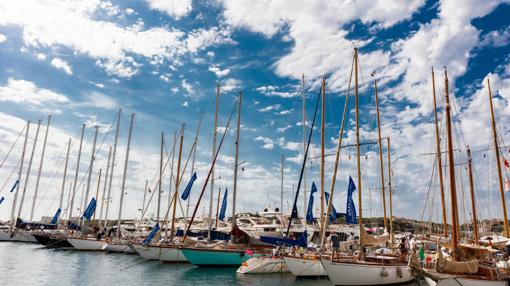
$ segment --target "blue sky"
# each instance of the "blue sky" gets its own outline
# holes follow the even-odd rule
[[[139,214],[145,179],[154,185],[158,167],[160,132],[165,132],[166,149],[171,150],[175,130],[186,124],[184,155],[188,152],[202,111],[203,117],[198,152],[198,181],[191,198],[193,203],[206,175],[211,154],[215,87],[221,85],[219,126],[224,126],[238,93],[244,92],[241,135],[240,160],[246,162],[239,178],[239,210],[254,211],[270,206],[279,206],[279,165],[281,153],[285,156],[285,201],[290,201],[302,158],[301,74],[305,74],[305,93],[309,120],[313,112],[312,108],[323,75],[327,77],[326,122],[326,150],[331,153],[335,149],[351,65],[354,45],[360,49],[362,140],[373,140],[376,136],[372,80],[378,78],[381,101],[382,134],[391,137],[396,216],[420,217],[427,197],[436,199],[438,179],[431,179],[434,157],[420,154],[434,152],[434,138],[430,67],[435,67],[439,106],[443,105],[443,65],[448,67],[451,94],[455,99],[455,139],[459,150],[455,160],[464,163],[466,144],[474,150],[478,202],[482,208],[480,217],[501,217],[500,203],[490,137],[486,77],[491,77],[502,146],[510,133],[507,123],[510,119],[510,32],[508,15],[510,6],[507,1],[398,1],[294,1],[133,1],[69,1],[1,1],[0,8],[0,114],[2,121],[0,132],[1,156],[5,155],[27,120],[36,121],[53,115],[42,179],[43,192],[36,209],[37,216],[53,214],[59,195],[67,137],[73,139],[70,173],[74,174],[80,125],[85,122],[88,126],[80,177],[84,177],[89,162],[94,125],[100,125],[102,141],[119,107],[123,109],[120,149],[118,153],[112,200],[116,215],[130,112],[136,113],[132,154],[129,167],[125,214],[131,217]],[[381,215],[378,151],[376,144],[362,148],[364,211],[371,215]],[[216,186],[232,188],[234,133],[230,132],[221,153]],[[342,151],[335,206],[343,211],[348,176],[355,173],[353,148]],[[9,174],[16,165],[21,149],[19,143],[0,171],[2,181],[13,181]],[[99,168],[106,168],[107,148],[114,141],[110,132],[98,154],[93,173],[94,182]],[[37,146],[27,191],[30,202],[40,158],[41,141]],[[319,160],[311,159],[307,168],[309,188],[312,180],[319,184]],[[354,143],[353,103],[351,99],[345,142]],[[0,207],[0,217],[6,219],[13,195],[1,190],[6,200]],[[457,173],[459,190],[467,191],[466,171],[461,167]],[[319,156],[320,132],[314,133],[311,157]],[[427,206],[426,215],[438,219],[438,199]],[[330,186],[333,158],[327,157],[325,190]],[[463,216],[470,216],[468,192],[462,194]],[[168,173],[162,188],[169,190]],[[188,168],[184,181],[190,177]],[[510,152],[502,152],[509,159]]]

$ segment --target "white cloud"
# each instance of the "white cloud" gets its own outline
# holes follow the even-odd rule
[[[53,58],[51,62],[51,65],[58,69],[60,69],[67,73],[68,75],[72,75],[73,73],[71,68],[67,62],[59,58]]]
[[[263,149],[272,150],[274,148],[274,144],[275,142],[271,139],[267,137],[259,136],[254,139],[256,141],[260,141],[264,143],[262,147]]]
[[[6,85],[0,87],[0,101],[5,102],[12,102],[20,104],[29,104],[35,106],[42,107],[47,104],[56,103],[68,103],[69,99],[65,95],[58,93],[54,92],[50,90],[37,87],[33,82],[11,78],[9,78]]]
[[[288,110],[283,110],[277,113],[280,115],[285,115],[292,114],[290,113],[294,110],[292,109]]]
[[[277,127],[277,132],[283,133],[284,132],[292,127],[291,125],[286,125],[286,126],[278,128]]]
[[[8,38],[4,35],[0,33],[0,43],[2,43],[6,41],[7,39]]]
[[[270,86],[261,86],[255,89],[261,93],[265,96],[271,97],[292,98],[300,96],[299,92],[289,92],[279,91],[279,88],[274,86],[268,85]]]
[[[192,9],[192,0],[147,0],[150,8],[168,14],[168,15],[177,19],[187,15]]]
[[[278,110],[282,107],[281,106],[280,104],[273,104],[275,105],[271,105],[261,108],[258,109],[259,112],[266,112]]]
[[[181,87],[186,91],[188,97],[189,96],[193,96],[195,93],[193,86],[184,79],[182,79],[181,83]]]
[[[184,101],[182,104],[183,107],[189,107],[189,105],[188,101]]]
[[[138,73],[137,63],[129,54],[138,55],[151,61],[155,57],[160,57],[175,63],[180,57],[189,53],[194,53],[209,46],[228,43],[232,43],[228,29],[215,27],[204,29],[191,30],[188,34],[170,27],[154,27],[146,29],[141,21],[129,26],[123,27],[116,23],[105,20],[97,20],[95,14],[104,12],[111,14],[118,10],[115,6],[107,5],[99,1],[88,1],[84,2],[75,0],[62,1],[54,0],[30,3],[23,1],[8,0],[0,2],[0,26],[11,25],[17,25],[21,27],[24,44],[30,47],[39,48],[65,46],[80,54],[85,55],[97,60],[96,64],[105,69],[108,74],[124,77],[130,77]]]
[[[80,103],[78,105],[92,107],[109,110],[115,110],[119,108],[120,104],[113,98],[109,96],[99,92],[94,91],[94,92],[87,93],[85,96],[85,101]]]
[[[37,59],[42,61],[46,60],[46,56],[45,55],[41,53],[37,53],[36,58],[37,56]]]
[[[230,72],[230,69],[227,68],[222,70],[217,66],[213,66],[215,65],[208,67],[209,71],[210,71],[214,73],[218,78],[225,76]]]
[[[221,90],[225,92],[229,92],[234,90],[240,88],[241,81],[233,78],[228,78],[228,79],[223,81],[220,86]]]

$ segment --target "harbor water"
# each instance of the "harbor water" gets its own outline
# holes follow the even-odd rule
[[[244,275],[236,274],[235,268],[201,268],[188,264],[167,264],[156,261],[146,261],[138,255],[115,254],[100,252],[85,252],[70,250],[63,250],[47,249],[37,244],[32,244],[5,242],[0,242],[0,285],[50,285],[54,286],[67,285],[217,285],[248,285],[252,286],[287,285],[314,286],[331,285],[328,279],[312,280],[297,280],[290,274]],[[408,285],[419,285],[416,283]]]

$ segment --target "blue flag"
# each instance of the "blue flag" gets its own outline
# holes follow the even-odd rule
[[[222,204],[219,215],[218,219],[221,220],[223,220],[225,217],[226,209],[227,205],[228,189],[225,189],[225,192],[223,198]]]
[[[349,177],[348,196],[347,196],[346,217],[346,223],[349,224],[357,224],[356,210],[355,207],[352,197],[353,192],[357,189],[352,179],[352,177]]]
[[[2,196],[0,199],[0,204],[5,200],[4,196],[3,198]]]
[[[312,223],[314,222],[313,213],[313,207],[314,199],[313,194],[318,191],[314,182],[312,182],[312,185],[309,199],[307,211],[306,216],[306,220],[308,223]]]
[[[151,231],[143,242],[143,244],[147,245],[148,244],[150,243],[156,234],[160,229],[159,223],[157,223],[152,229]]]
[[[193,184],[197,178],[196,172],[194,172],[184,191],[181,196],[181,199],[186,200],[188,197],[190,193],[191,189],[193,185]]]
[[[58,208],[50,224],[57,224],[58,222],[59,216],[61,212],[61,210],[62,209]]]
[[[90,220],[93,215],[95,211],[96,205],[96,199],[94,198],[93,197],[86,209],[82,217],[83,218],[87,218],[85,219]]]
[[[16,188],[19,183],[19,180],[17,180],[13,186],[10,191],[12,193]]]
[[[338,214],[332,202],[332,208],[330,213],[329,214],[329,221],[330,223],[334,221],[338,216]],[[329,201],[329,193],[327,192],[325,192],[325,195],[326,205]]]

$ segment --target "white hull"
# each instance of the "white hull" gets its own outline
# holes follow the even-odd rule
[[[508,285],[507,281],[491,281],[478,279],[456,278],[450,278],[441,280],[437,282],[432,279],[428,277],[425,277],[425,282],[430,286],[461,286],[459,285],[466,286],[508,286]]]
[[[274,273],[278,273],[289,272],[288,268],[283,258],[275,257],[255,257],[257,258],[252,258],[246,261],[242,266],[237,269],[237,273],[244,274],[259,274]]]
[[[118,243],[120,244],[107,244],[104,249],[105,250],[108,252],[121,253],[129,254],[133,254],[137,253],[126,244],[122,244]]]
[[[36,243],[37,241],[32,234],[23,232],[18,232],[13,235],[9,232],[4,231],[0,231],[0,241],[6,241],[19,242]]]
[[[312,260],[313,259],[307,259],[295,257],[291,257],[285,256],[284,259],[290,272],[297,277],[311,277],[326,276],[327,274],[322,264],[321,264],[320,260],[316,259]]]
[[[76,250],[89,251],[104,251],[107,244],[104,240],[89,239],[75,238],[67,238],[67,240]]]
[[[133,247],[140,256],[147,260],[159,260],[163,262],[186,262],[188,261],[179,249],[167,247],[150,246],[146,246],[138,244],[133,245]]]
[[[334,285],[380,285],[404,283],[413,280],[414,278],[408,266],[384,265],[355,263],[341,262],[333,262],[325,259],[321,261],[330,279]]]

